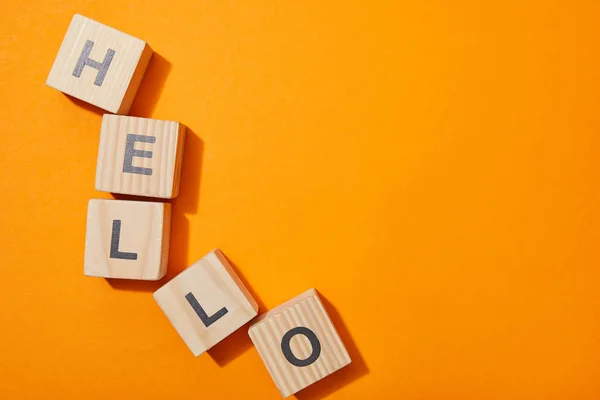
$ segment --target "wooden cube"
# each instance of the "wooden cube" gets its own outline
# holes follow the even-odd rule
[[[144,41],[80,15],[75,14],[61,45],[47,80],[46,84],[51,87],[110,112],[120,114],[128,113],[152,55],[153,51]]]
[[[349,355],[329,317],[315,289],[310,290],[258,317],[249,329],[249,334],[278,389],[283,397],[287,397],[325,377],[347,365],[351,362]]]
[[[235,273],[223,254],[219,249],[215,249],[204,257],[178,275],[154,293],[154,298],[171,323],[194,355],[198,356],[228,336],[256,316],[258,311],[258,306],[254,299]]]
[[[96,189],[100,191],[161,198],[173,198],[178,195],[186,127],[178,122],[105,114],[102,121],[96,175]]]
[[[158,280],[166,274],[168,261],[170,229],[171,205],[167,203],[92,199],[88,205],[85,252],[84,274],[88,276],[111,278],[150,280]]]

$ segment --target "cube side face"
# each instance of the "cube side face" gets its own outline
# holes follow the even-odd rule
[[[162,228],[161,251],[160,268],[155,280],[159,280],[167,274],[168,264],[170,245],[171,223],[171,213],[172,207],[170,203],[163,203],[163,223]]]
[[[104,114],[102,122],[96,172],[96,189],[100,191],[159,198],[174,198],[178,193],[180,167],[183,154],[183,144],[185,136],[185,129],[179,122]]]
[[[111,200],[90,200],[88,207],[84,267],[84,274],[88,276],[111,278],[147,280],[158,280],[166,274],[166,265],[162,264],[169,247],[165,248],[164,231],[170,220],[170,208],[163,203]]]
[[[216,249],[209,253],[206,257],[212,262],[221,264],[229,274],[236,284],[240,292],[246,299],[255,312],[258,313],[258,305],[247,288],[233,269],[229,263],[227,259],[220,249]]]
[[[305,296],[295,303],[290,305],[276,314],[270,315],[250,327],[249,334],[269,372],[275,384],[283,397],[287,397],[305,388],[349,364],[351,361],[348,353],[319,298],[316,293],[310,297]]]
[[[222,264],[213,262],[212,257],[204,257],[181,273],[154,293],[154,297],[158,304],[178,333],[195,356],[200,355],[225,338],[256,316],[256,312],[243,295],[237,285]]]
[[[123,115],[127,115],[130,110],[141,83],[154,52],[146,42],[139,60],[134,71],[133,75],[130,80],[120,106],[118,110],[113,113]]]
[[[171,195],[171,198],[175,198],[179,196],[179,191],[181,178],[181,174],[183,162],[183,156],[185,148],[185,139],[187,131],[187,127],[183,124],[179,122],[179,130],[177,139],[176,156],[174,170],[173,187]]]
[[[137,74],[144,73],[150,58],[147,54],[149,48],[144,41],[80,15],[75,15],[66,33],[46,82],[48,86],[113,113],[129,111],[129,106],[123,104],[132,80],[136,84]]]

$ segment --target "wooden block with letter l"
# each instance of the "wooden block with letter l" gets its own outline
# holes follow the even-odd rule
[[[84,274],[88,276],[111,278],[150,280],[157,280],[166,275],[169,249],[171,207],[169,203],[91,199],[88,205],[84,268]]]
[[[177,122],[134,117],[105,114],[102,121],[97,164],[95,188],[100,191],[160,198],[174,198],[178,196],[186,126]]]
[[[110,112],[120,114],[128,113],[153,53],[152,49],[142,40],[129,35],[90,19],[76,14],[73,18],[61,45],[47,80],[46,84],[51,87]]]
[[[178,333],[195,356],[200,355],[241,327],[257,315],[258,305],[219,249],[215,249],[160,288],[154,293],[154,297],[158,304]]]
[[[342,368],[351,362],[349,355],[329,317],[315,289],[310,290],[258,317],[249,329],[249,334],[278,389],[283,397],[287,397]]]

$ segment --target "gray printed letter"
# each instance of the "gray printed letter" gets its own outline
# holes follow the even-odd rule
[[[102,63],[94,60],[90,59],[90,55],[95,42],[87,40],[72,75],[78,78],[81,77],[84,67],[87,65],[98,70],[94,85],[98,86],[102,86],[104,80],[116,52],[112,49],[108,49]]]
[[[297,367],[305,367],[315,362],[319,358],[321,351],[321,345],[315,333],[307,327],[297,327],[288,331],[283,337],[281,343],[281,348],[284,355],[288,362]],[[304,335],[310,342],[312,348],[312,352],[310,356],[302,360],[297,358],[293,353],[290,346],[290,342],[293,337],[299,334]]]
[[[224,315],[228,313],[228,309],[224,307],[212,315],[208,316],[204,309],[199,303],[193,294],[190,291],[185,297],[188,302],[192,307],[203,323],[207,328],[214,323],[221,319]]]
[[[119,251],[119,247],[121,226],[121,220],[113,220],[113,224],[112,231],[110,253],[110,258],[130,260],[137,260],[137,253],[127,252],[123,252]]]
[[[145,175],[152,175],[152,168],[135,167],[132,165],[133,157],[152,158],[152,151],[146,151],[133,149],[135,142],[155,143],[157,137],[140,135],[128,134],[126,138],[126,145],[123,169],[123,172]]]

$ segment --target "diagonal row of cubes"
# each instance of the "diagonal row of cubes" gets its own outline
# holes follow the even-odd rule
[[[95,187],[98,191],[146,197],[154,200],[143,201],[91,199],[88,206],[84,267],[84,274],[93,277],[146,280],[159,280],[167,274],[171,223],[171,205],[168,200],[178,197],[186,127],[179,122],[127,116],[153,53],[149,45],[139,39],[80,15],[74,15],[47,80],[47,85],[109,112],[103,115],[100,133]],[[199,356],[250,321],[249,335],[281,394],[287,397],[347,365],[352,361],[316,290],[312,289],[257,317],[258,305],[221,250],[215,249],[166,283],[154,293],[154,299],[194,355]]]

